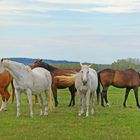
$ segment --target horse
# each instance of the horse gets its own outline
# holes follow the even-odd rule
[[[21,92],[25,91],[27,94],[29,102],[30,113],[30,117],[33,117],[32,102],[32,94],[35,95],[39,95],[40,103],[40,115],[43,115],[43,104],[42,93],[44,92],[46,96],[46,104],[45,108],[44,115],[48,115],[48,104],[51,110],[53,109],[53,103],[51,99],[52,92],[51,87],[52,80],[50,72],[43,68],[36,68],[32,70],[31,69],[29,66],[24,65],[24,64],[9,60],[2,60],[0,64],[0,65],[12,75],[14,84],[16,97],[17,101],[17,117],[21,116],[20,115],[20,100]],[[47,99],[47,91],[49,91],[49,95]]]
[[[55,102],[55,106],[58,106],[57,92],[57,88],[59,89],[63,89],[68,87],[71,94],[71,97],[70,101],[69,106],[74,106],[75,104],[75,95],[76,91],[75,86],[75,80],[73,76],[75,74],[79,72],[81,70],[77,69],[72,70],[68,69],[61,69],[48,64],[44,62],[40,59],[38,59],[34,62],[35,63],[31,65],[30,64],[31,68],[42,67],[46,69],[51,72],[52,78],[52,90],[54,97]]]
[[[97,95],[97,102],[99,103],[100,88],[100,84],[101,84],[103,88],[101,94],[101,105],[104,106],[104,99],[107,104],[108,105],[109,105],[107,97],[107,92],[110,85],[111,85],[118,88],[126,88],[125,95],[124,99],[123,106],[126,107],[126,102],[130,91],[132,88],[135,94],[136,104],[139,109],[140,107],[138,97],[138,88],[140,84],[140,74],[133,69],[127,69],[123,71],[119,70],[107,69],[105,69],[101,71],[98,74],[98,80],[99,84],[98,82]]]
[[[15,93],[15,92],[13,84],[13,79],[9,72],[5,71],[4,70],[1,74],[0,72],[0,92],[2,99],[2,104],[0,110],[0,111],[4,110],[5,112],[7,109],[7,102],[9,99],[10,95],[8,90],[8,86],[9,86],[11,82],[12,92],[12,102],[13,104]]]
[[[90,68],[91,65],[87,66],[89,65],[82,65],[81,63],[81,68],[80,72],[76,75],[75,82],[75,87],[76,87],[79,98],[79,105],[80,103],[79,114],[77,115],[81,116],[84,112],[84,101],[86,97],[86,117],[90,116],[89,115],[89,111],[90,99],[91,98],[92,103],[91,114],[95,113],[94,112],[94,97],[96,94],[96,92],[98,84],[98,78],[97,73],[94,69]]]

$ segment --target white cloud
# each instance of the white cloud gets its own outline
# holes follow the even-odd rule
[[[29,14],[34,15],[43,15],[44,11],[46,17],[46,12],[51,11],[67,11],[85,13],[99,12],[106,13],[127,13],[140,12],[140,1],[138,0],[69,0],[71,1],[65,0],[32,0],[32,2],[28,4],[26,2],[26,6],[22,1],[18,2],[14,0],[10,1],[11,0],[4,0],[0,1],[0,15],[25,15]],[[47,3],[57,3],[60,5],[49,6],[48,7]],[[83,5],[85,4],[89,4],[90,6],[83,7],[81,4]],[[37,3],[44,3],[44,5],[39,6]],[[67,5],[62,5],[65,4]],[[73,6],[74,4],[74,8]]]
[[[80,12],[85,12],[83,13],[91,12],[95,12],[112,13],[127,13],[136,12],[140,12],[140,1],[138,0],[69,0],[71,1],[65,0],[32,0],[35,2],[42,2],[51,3],[68,4],[93,4],[98,5],[97,7],[93,8],[70,8],[72,9],[67,8],[67,10],[71,11]]]
[[[139,0],[116,0],[118,1],[114,0],[69,0],[71,1],[65,0],[33,0],[31,1],[41,2],[56,3],[72,4],[103,4],[107,5],[105,4],[116,5],[125,5],[135,3],[139,3]]]

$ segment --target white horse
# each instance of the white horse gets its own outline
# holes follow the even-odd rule
[[[20,100],[21,92],[25,91],[27,94],[29,102],[30,114],[31,117],[33,117],[32,102],[32,94],[37,95],[39,95],[40,103],[40,115],[43,115],[43,100],[41,95],[44,91],[46,96],[46,104],[45,108],[44,115],[48,115],[48,104],[50,108],[53,109],[53,103],[51,99],[52,99],[52,92],[51,88],[52,80],[50,72],[43,68],[36,68],[31,70],[31,68],[30,67],[25,65],[21,63],[16,62],[8,60],[2,60],[0,65],[11,74],[14,79],[14,83],[15,91],[17,102],[17,117],[21,116],[20,115]],[[47,100],[47,98],[47,92],[49,92],[49,95]],[[48,100],[48,103],[47,101]]]
[[[86,96],[86,117],[89,116],[89,112],[90,100],[90,96],[92,100],[92,103],[91,114],[95,113],[94,112],[94,97],[96,93],[96,91],[98,84],[98,78],[97,74],[95,70],[90,68],[91,65],[87,66],[89,65],[82,65],[81,63],[81,69],[79,73],[77,75],[75,79],[75,86],[77,90],[77,92],[79,96],[79,101],[80,105],[79,112],[79,116],[81,116],[84,112],[84,101]]]

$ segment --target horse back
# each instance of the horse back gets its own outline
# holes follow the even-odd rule
[[[0,84],[1,86],[8,85],[9,85],[13,78],[12,77],[9,72],[5,71],[1,73],[0,74]]]
[[[93,89],[91,90],[93,91],[97,90],[98,83],[98,79],[97,72],[95,70],[90,68],[89,78],[90,86],[89,88]]]
[[[115,71],[111,69],[105,69],[101,71],[98,73],[98,79],[101,83],[103,86],[108,86],[112,84],[113,82],[114,77],[115,73]]]
[[[53,72],[53,74],[51,75],[55,76],[59,76],[63,75],[64,76],[68,76],[78,73],[80,70],[79,69],[71,70],[57,69]]]
[[[114,86],[122,88],[127,87],[131,88],[139,86],[139,82],[140,78],[139,80],[139,74],[134,70],[132,69],[128,69],[124,71],[116,71],[115,74],[114,78],[113,83]]]

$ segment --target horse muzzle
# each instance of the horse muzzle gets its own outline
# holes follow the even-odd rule
[[[84,87],[87,83],[87,81],[83,81],[83,82]]]

